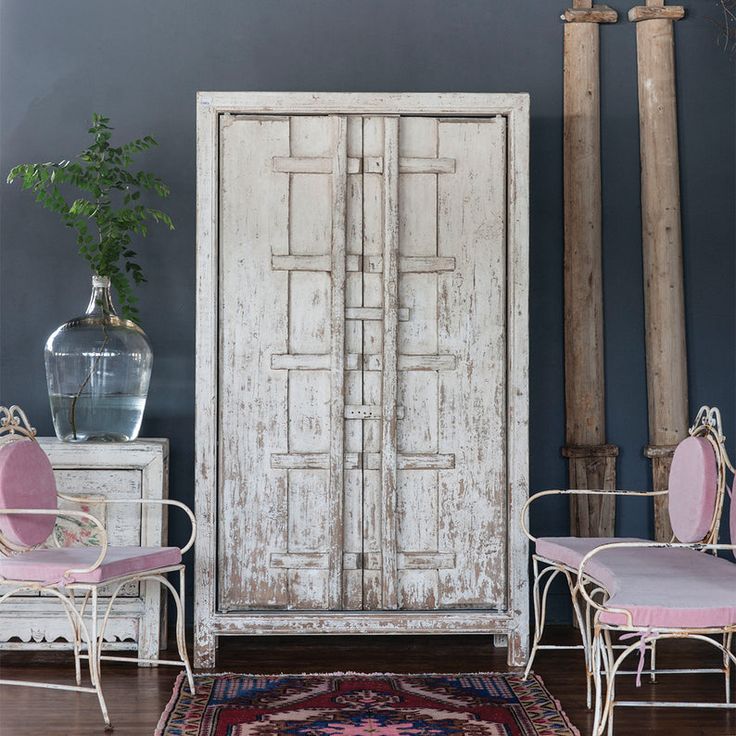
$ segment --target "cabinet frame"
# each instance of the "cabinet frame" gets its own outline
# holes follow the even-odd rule
[[[528,197],[529,97],[525,94],[451,93],[347,93],[199,92],[197,98],[197,273],[195,459],[196,510],[198,527],[195,561],[195,667],[213,668],[217,639],[222,636],[263,634],[482,633],[508,637],[508,665],[522,667],[529,646],[528,543],[520,528],[520,511],[528,496]],[[507,426],[508,609],[504,611],[467,609],[448,611],[254,611],[222,613],[217,611],[217,586],[218,380],[219,329],[218,322],[219,119],[222,114],[423,116],[466,117],[506,116],[508,128],[507,175]]]

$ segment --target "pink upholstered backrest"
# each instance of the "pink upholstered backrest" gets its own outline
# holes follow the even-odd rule
[[[0,445],[0,508],[7,509],[16,508],[53,509],[57,508],[56,486],[51,464],[45,453],[34,440],[26,438]],[[55,522],[54,515],[8,515],[0,514],[0,534],[9,542],[15,545],[30,547],[43,543],[52,532]]]
[[[680,542],[691,543],[703,540],[709,532],[713,519],[717,498],[718,469],[715,453],[709,441],[702,437],[689,437],[676,446],[669,477],[669,517],[675,536]]]
[[[730,494],[731,499],[730,502],[730,541],[732,545],[736,545],[736,502],[732,491]],[[736,550],[733,550],[734,557],[736,557]]]

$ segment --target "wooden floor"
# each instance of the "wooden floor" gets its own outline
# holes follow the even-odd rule
[[[399,673],[505,671],[505,649],[495,649],[487,636],[349,637],[312,637],[267,637],[224,640],[219,650],[217,670],[258,673],[354,671]],[[83,736],[104,733],[95,695],[28,688],[0,686],[0,735],[5,736],[31,736],[46,735]],[[151,735],[170,694],[176,672],[172,668],[142,669],[123,664],[103,664],[103,686],[117,736]],[[617,709],[615,736],[736,736],[736,711],[628,709]],[[541,652],[535,669],[584,736],[590,733],[592,718],[584,703],[584,679],[580,652]],[[690,700],[695,699],[718,701],[723,692],[723,678],[716,675],[666,675],[654,686],[646,679],[638,692],[629,676],[620,685],[620,695],[628,699]],[[1,677],[71,683],[73,670],[65,653],[1,653],[0,668]],[[667,642],[660,644],[659,665],[663,667],[719,666],[716,651],[693,642]],[[571,629],[550,630],[549,642],[568,643],[575,639]]]

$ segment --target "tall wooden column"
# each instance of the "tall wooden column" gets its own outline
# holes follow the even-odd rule
[[[566,446],[562,454],[569,459],[569,484],[570,488],[615,489],[617,447],[605,443],[605,413],[601,247],[600,97],[599,50],[599,23],[616,23],[618,13],[604,5],[592,5],[591,0],[574,0],[572,8],[566,10],[562,17],[565,22],[564,35],[564,241]],[[607,536],[613,534],[615,521],[615,497],[571,497],[571,533],[582,536]]]
[[[680,203],[673,22],[685,16],[682,6],[665,6],[662,0],[647,0],[647,5],[631,8],[628,19],[636,23],[640,128],[642,230],[645,304],[649,442],[644,454],[652,460],[653,483],[656,490],[666,490],[674,446],[687,435],[688,421],[687,373]],[[668,542],[672,535],[665,498],[655,500],[655,533],[658,540]]]

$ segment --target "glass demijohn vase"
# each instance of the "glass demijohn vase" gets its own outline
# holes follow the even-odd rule
[[[117,315],[112,302],[109,278],[94,275],[92,293],[85,315],[68,321],[49,336],[45,348],[45,363],[48,389],[55,432],[60,439],[70,442],[94,441],[101,442],[129,441],[137,437],[143,416],[152,368],[152,352],[148,338],[138,325]]]

